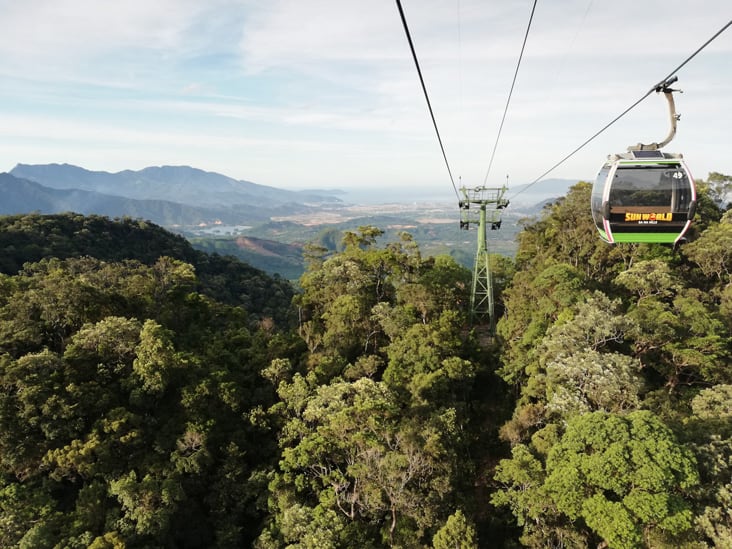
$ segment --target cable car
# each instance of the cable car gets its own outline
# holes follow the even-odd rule
[[[591,208],[593,219],[602,239],[609,243],[663,243],[678,244],[684,237],[694,217],[697,201],[695,184],[681,154],[667,153],[660,150],[675,137],[678,118],[672,93],[678,91],[670,87],[678,78],[673,76],[655,86],[656,93],[663,92],[668,102],[671,125],[670,132],[661,143],[641,144],[629,147],[628,152],[608,156],[608,160],[599,171],[592,189]]]
[[[659,150],[631,150],[627,153],[611,155],[598,173],[591,195],[591,207],[593,218],[602,239],[609,243],[664,243],[677,244],[683,239],[695,214],[697,197],[694,181],[680,154],[666,153]]]

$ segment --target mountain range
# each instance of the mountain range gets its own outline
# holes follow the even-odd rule
[[[272,216],[293,213],[305,213],[322,205],[342,202],[336,195],[317,191],[290,191],[257,184],[186,166],[149,167],[138,171],[126,170],[115,173],[93,171],[67,164],[52,164],[38,165],[18,164],[10,173],[0,174],[0,215],[37,211],[43,213],[56,213],[66,211],[101,214],[111,217],[139,217],[167,226],[184,225],[197,225],[202,223],[249,224],[264,221]]]
[[[68,212],[89,215],[147,220],[188,236],[194,247],[200,250],[235,256],[256,267],[295,280],[303,272],[302,248],[303,240],[318,239],[322,227],[275,223],[270,219],[299,217],[316,221],[324,213],[331,213],[352,204],[413,204],[417,198],[428,201],[429,190],[400,194],[400,189],[370,189],[290,191],[257,184],[186,166],[149,167],[138,171],[126,170],[115,173],[92,171],[68,164],[18,165],[10,173],[0,173],[0,215],[36,213],[53,214]],[[468,264],[472,261],[472,242],[456,244],[455,235],[443,224],[422,226],[420,209],[405,216],[402,210],[394,216],[373,207],[362,214],[369,219],[347,217],[343,223],[330,226],[334,231],[350,230],[364,223],[387,227],[409,220],[415,224],[412,232],[424,250],[467,257]],[[518,185],[506,192],[511,199],[511,214],[518,218],[537,214],[544,204],[566,194],[567,190],[577,180],[554,179],[541,181],[539,185]],[[514,231],[508,222],[502,231],[506,245],[493,243],[493,247],[511,255]],[[210,237],[208,231],[219,230],[228,237]],[[251,227],[246,238],[238,231]],[[452,210],[453,203],[443,205]],[[453,243],[445,250],[445,242]]]

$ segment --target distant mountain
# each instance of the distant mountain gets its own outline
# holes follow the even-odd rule
[[[211,207],[249,205],[270,208],[291,204],[319,204],[340,202],[340,198],[320,192],[290,191],[234,179],[223,175],[186,166],[149,167],[138,171],[127,170],[115,173],[88,170],[68,164],[54,164],[36,165],[18,164],[10,173],[14,176],[36,182],[54,189],[78,189],[140,200],[164,200],[201,207]]]
[[[199,207],[166,200],[142,200],[110,195],[86,190],[50,188],[35,182],[19,178],[7,173],[1,173],[0,181],[0,214],[18,214],[36,212],[47,214],[73,211],[82,214],[96,214],[111,217],[128,217],[146,219],[165,226],[188,225],[196,225],[202,223],[211,223],[217,220],[227,224],[242,224],[267,221],[271,211],[265,208],[240,204],[235,207]]]

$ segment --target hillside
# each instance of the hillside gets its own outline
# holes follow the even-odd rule
[[[276,273],[288,280],[297,280],[304,273],[305,265],[303,256],[304,244],[288,244],[254,237],[240,236],[229,238],[211,238],[191,237],[190,242],[194,248],[210,253],[233,256],[268,273]]]
[[[208,254],[194,249],[187,240],[152,223],[128,218],[113,220],[100,216],[84,216],[76,214],[30,215],[0,216],[0,272],[12,275],[18,273],[26,262],[34,263],[49,258],[61,259],[90,257],[109,262],[132,260],[152,266],[162,255],[191,264],[196,272],[200,291],[227,304],[244,306],[254,319],[273,315],[279,323],[288,322],[288,310],[293,291],[288,283],[277,276],[273,277],[234,258]]]
[[[273,221],[238,230],[238,234],[222,234],[208,237],[203,230],[182,232],[196,248],[206,251],[230,254],[268,272],[275,272],[291,280],[297,279],[305,271],[305,262],[301,252],[305,244],[315,244],[331,251],[342,250],[341,239],[347,231],[357,231],[359,227],[373,225],[384,229],[384,234],[379,238],[380,242],[398,241],[402,232],[409,232],[425,256],[449,255],[465,267],[472,268],[477,244],[477,230],[464,231],[460,229],[456,213],[453,209],[439,212],[441,219],[431,219],[421,211],[383,214],[375,213],[368,216],[358,216],[339,222],[303,224],[291,221]],[[488,235],[489,252],[512,257],[516,249],[516,236],[520,230],[519,221],[527,215],[538,214],[540,208],[529,213],[508,211],[504,214],[504,222],[501,231],[490,231]],[[242,238],[255,242],[257,246],[241,246]],[[445,222],[444,218],[451,216],[456,220]]]

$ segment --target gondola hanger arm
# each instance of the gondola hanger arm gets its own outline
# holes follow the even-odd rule
[[[657,93],[664,93],[668,103],[671,127],[669,132],[665,139],[660,142],[647,144],[639,143],[637,145],[628,147],[628,151],[647,150],[658,150],[669,144],[676,134],[677,125],[680,115],[676,113],[673,95],[674,92],[684,93],[681,90],[673,89],[670,86],[678,80],[678,76],[672,76],[656,86],[654,90]]]

